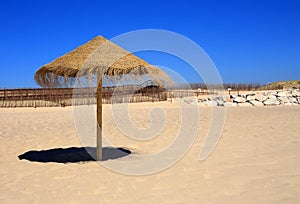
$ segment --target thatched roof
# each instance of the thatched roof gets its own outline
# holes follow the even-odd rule
[[[43,66],[35,73],[35,81],[40,85],[46,87],[65,86],[68,82],[68,78],[72,78],[86,75],[95,74],[102,76],[104,75],[113,76],[128,74],[139,75],[147,75],[166,79],[164,80],[169,80],[168,76],[163,71],[156,67],[152,66],[143,60],[125,50],[119,46],[109,41],[102,36],[98,36],[85,44]]]

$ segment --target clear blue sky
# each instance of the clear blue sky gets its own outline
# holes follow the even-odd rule
[[[98,35],[102,35],[107,38],[111,38],[123,33],[139,29],[147,29],[151,28],[169,30],[183,35],[194,41],[202,47],[216,64],[224,82],[239,82],[244,83],[253,82],[266,83],[281,80],[300,79],[300,0],[255,0],[217,1],[213,0],[201,1],[184,0],[180,1],[172,0],[139,0],[135,1],[93,0],[26,0],[22,1],[8,0],[1,0],[0,5],[0,59],[0,88],[36,87],[33,77],[35,72],[38,68]],[[171,66],[184,76],[187,81],[195,82],[200,79],[181,66],[179,61],[166,59],[166,66]],[[141,57],[154,64],[158,64],[154,54],[148,56],[141,52]]]

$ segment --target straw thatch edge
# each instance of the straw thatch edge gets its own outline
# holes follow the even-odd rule
[[[148,75],[155,81],[160,84],[173,83],[169,76],[157,67],[149,65],[150,66],[142,66],[132,67],[124,69],[124,68],[121,69],[113,67],[99,67],[89,68],[77,70],[70,68],[63,68],[63,75],[59,68],[54,71],[49,71],[48,69],[41,67],[36,73],[34,77],[36,83],[43,87],[72,87],[75,80],[79,80],[80,77],[85,76],[87,77],[84,79],[92,79],[91,75],[94,75],[98,77],[98,80],[105,75],[110,76],[110,79],[116,81],[116,76],[128,75],[134,79],[140,78],[144,75]]]

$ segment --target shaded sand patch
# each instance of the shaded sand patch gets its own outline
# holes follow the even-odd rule
[[[82,162],[95,161],[96,155],[96,148],[94,147],[71,147],[69,148],[58,148],[46,150],[36,151],[38,150],[32,150],[18,156],[18,157],[21,161],[23,159],[34,162],[44,162],[67,163],[73,163]],[[122,148],[105,147],[102,149],[103,155],[102,161],[103,160],[104,161],[112,159],[116,159],[124,157],[132,153],[130,152],[132,151]]]

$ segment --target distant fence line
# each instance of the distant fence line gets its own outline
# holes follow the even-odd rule
[[[79,89],[63,88],[49,88],[45,89],[0,89],[0,108],[19,107],[62,107],[76,105],[91,105],[96,104],[96,88],[83,88]],[[140,89],[136,87],[125,87],[107,88],[103,87],[102,98],[102,104],[121,103],[150,102],[165,101],[169,98],[179,98],[189,96],[193,96],[201,94],[207,94],[206,90],[199,92],[194,92],[190,90],[166,90],[160,87],[152,86],[148,86]]]
[[[96,104],[96,88],[31,88],[27,89],[0,89],[0,107],[55,107],[59,106],[61,107],[75,105],[89,105]],[[141,102],[147,102],[164,101],[170,98],[177,98],[189,96],[209,95],[206,84],[201,83],[185,84],[180,84],[167,90],[164,88],[159,86],[151,81],[147,81],[139,85],[132,85],[113,87],[103,87],[102,98],[102,103],[105,104],[130,102],[128,103]],[[230,88],[233,90],[258,90],[262,86],[259,84],[234,84],[229,83],[221,85],[209,85],[211,90],[210,94],[216,94],[222,88]]]
[[[47,88],[45,89],[0,89],[0,107],[49,107],[79,105],[87,105],[96,104],[96,88],[82,88],[78,89],[66,88]],[[137,87],[127,87],[125,86],[116,88],[112,87],[104,87],[102,94],[102,101],[105,105],[105,103],[139,102],[153,101],[160,101],[167,100],[168,93],[161,88],[157,86],[148,86],[143,88]]]

